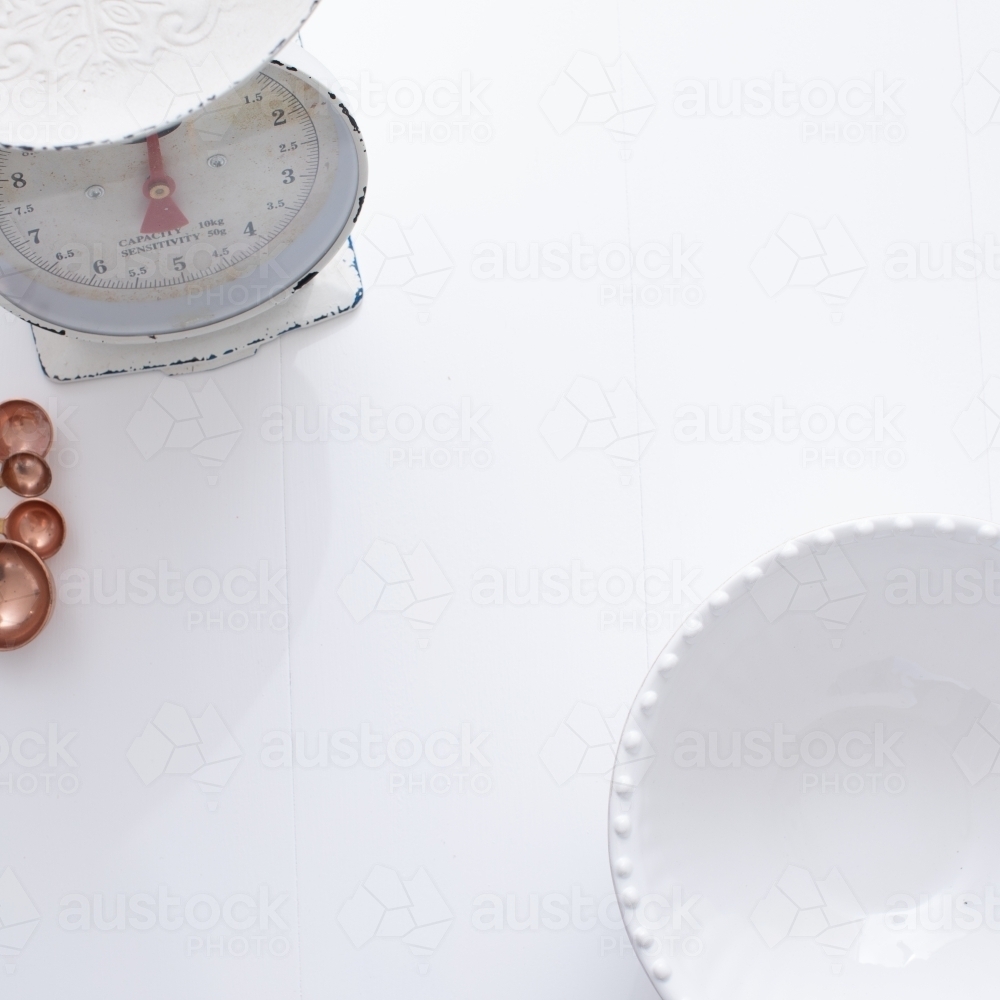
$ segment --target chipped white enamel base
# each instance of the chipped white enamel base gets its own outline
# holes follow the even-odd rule
[[[326,321],[355,309],[362,301],[363,287],[352,243],[349,238],[340,253],[309,282],[288,299],[266,312],[218,331],[184,339],[124,338],[119,342],[105,343],[62,335],[31,325],[41,367],[47,376],[54,381],[72,381],[154,370],[175,374],[184,374],[217,368],[254,355],[264,345],[285,334]]]
[[[1000,978],[1000,559],[997,525],[960,517],[903,514],[847,523],[799,538],[769,553],[728,581],[690,617],[657,657],[630,711],[616,758],[609,810],[609,858],[622,915],[635,951],[661,996],[674,1000],[887,1000],[989,995]]]

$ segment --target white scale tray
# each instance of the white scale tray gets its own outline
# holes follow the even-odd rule
[[[254,355],[261,346],[286,333],[320,323],[355,309],[363,297],[363,287],[352,242],[349,238],[341,252],[307,284],[285,302],[253,318],[216,332],[183,339],[159,340],[153,337],[127,343],[107,343],[75,338],[30,324],[44,374],[54,381],[67,382],[145,371],[158,370],[173,374],[184,374],[214,369]]]

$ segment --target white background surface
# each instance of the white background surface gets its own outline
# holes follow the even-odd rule
[[[63,591],[51,625],[33,645],[2,660],[0,732],[74,734],[63,755],[32,764],[33,741],[0,762],[0,864],[24,891],[0,885],[0,929],[37,920],[28,941],[3,958],[9,996],[282,997],[654,997],[620,927],[606,857],[607,776],[623,715],[648,667],[686,611],[743,564],[782,540],[826,523],[897,510],[935,510],[991,518],[996,460],[981,394],[999,370],[1000,269],[964,278],[956,247],[1000,240],[1000,125],[987,123],[1000,91],[977,72],[1000,42],[990,4],[736,4],[342,5],[327,0],[302,36],[355,97],[371,160],[371,186],[356,238],[367,295],[356,315],[287,338],[244,363],[167,384],[157,374],[60,387],[41,376],[25,323],[3,320],[0,397],[33,397],[59,420],[51,497],[66,513],[71,539],[51,565]],[[196,718],[213,705],[239,747],[239,762],[222,786],[207,789],[187,773],[141,777],[126,754],[167,702]],[[769,95],[780,73],[795,105],[809,81],[892,90],[883,109],[685,115],[676,103],[689,81],[728,102],[732,80],[763,80]],[[603,275],[477,277],[490,243],[525,262],[576,237],[613,271],[618,245],[688,250],[678,273]],[[301,734],[308,760],[322,735],[361,755],[364,733],[380,736],[361,759],[335,747],[326,766],[269,758],[274,733]],[[786,288],[781,253],[760,253],[791,216],[806,219],[798,250],[815,256]],[[208,930],[198,928],[210,901],[267,893],[279,916],[241,929],[245,900]],[[766,440],[714,441],[710,430],[753,405],[772,429]],[[159,889],[181,900],[145,931],[128,925],[128,904]],[[172,389],[174,417],[194,420],[163,442],[150,417]],[[816,281],[854,256],[862,273],[825,296]],[[838,219],[850,242],[835,253],[812,238]],[[577,592],[541,587],[543,574],[578,569]],[[405,732],[439,739],[411,767]],[[903,243],[918,259],[913,277],[889,274]],[[141,569],[174,577],[147,599]],[[121,928],[97,929],[95,904],[109,920],[122,895]],[[439,109],[403,113],[415,86]],[[686,441],[691,412],[704,414],[706,433]],[[482,586],[495,570],[505,581],[495,603]],[[407,430],[437,407],[436,432]],[[591,393],[586,415],[559,402]],[[274,423],[274,407],[287,408],[288,441]],[[229,594],[198,601],[226,578]],[[955,264],[932,278],[950,246]],[[793,414],[772,427],[777,401]],[[969,106],[952,104],[971,78]],[[829,414],[848,429],[821,432]]]

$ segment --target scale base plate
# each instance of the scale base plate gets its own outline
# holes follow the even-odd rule
[[[43,372],[53,381],[65,382],[147,371],[159,371],[166,374],[186,374],[214,369],[254,355],[261,346],[291,331],[312,326],[351,311],[361,303],[363,288],[352,241],[348,239],[341,252],[314,277],[284,302],[257,316],[215,332],[168,340],[146,338],[108,343],[81,339],[30,325]]]

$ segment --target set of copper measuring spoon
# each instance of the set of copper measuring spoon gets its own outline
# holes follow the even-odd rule
[[[25,400],[11,400],[0,405],[0,484],[23,499],[0,522],[0,652],[19,648],[34,639],[46,625],[54,609],[56,592],[54,581],[45,561],[57,553],[65,540],[65,520],[54,504],[40,498],[52,484],[51,469],[45,460],[54,440],[53,426],[46,412],[35,403]]]

